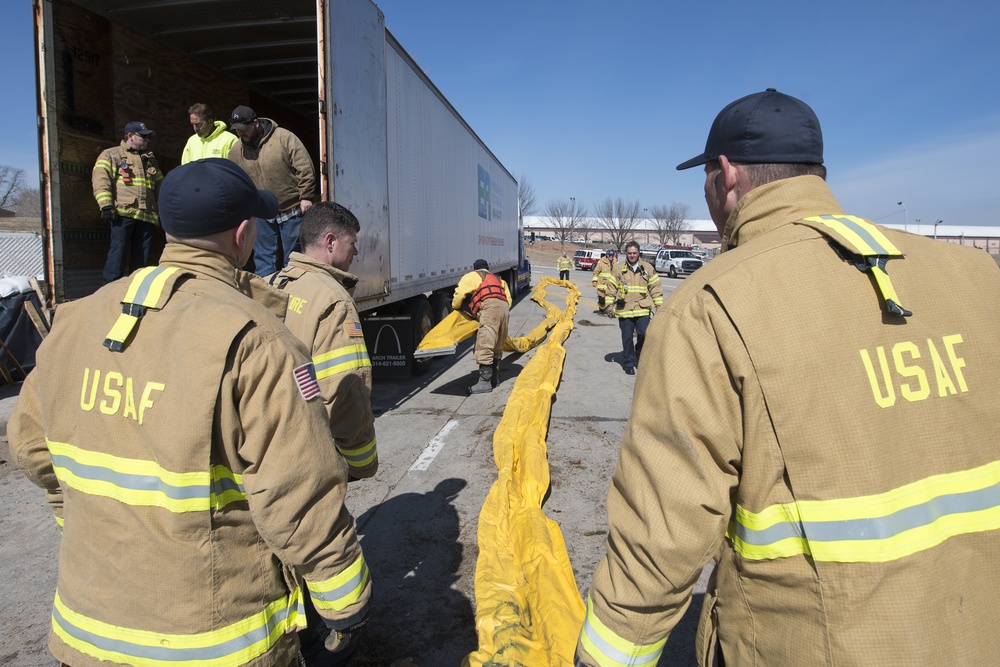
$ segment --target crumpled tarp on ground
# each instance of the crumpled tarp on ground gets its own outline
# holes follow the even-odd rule
[[[546,310],[546,319],[525,337],[507,340],[511,349],[524,352],[542,342],[549,327],[553,332],[518,376],[493,440],[494,455],[499,474],[485,501],[480,516],[478,532],[479,554],[475,576],[476,616],[479,648],[462,662],[466,666],[524,666],[539,667],[571,665],[585,610],[558,524],[547,518],[540,507],[550,482],[545,441],[552,400],[561,375],[565,353],[563,343],[571,332],[579,291],[572,283],[544,277],[531,298]],[[544,300],[548,284],[567,288],[567,306],[563,311]]]

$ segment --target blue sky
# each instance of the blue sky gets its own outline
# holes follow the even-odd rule
[[[611,196],[640,201],[643,208],[677,201],[689,205],[693,218],[707,218],[700,170],[675,172],[674,165],[702,151],[711,120],[727,102],[770,86],[804,100],[816,110],[824,130],[829,180],[842,206],[850,213],[885,223],[904,223],[903,200],[908,222],[1000,225],[1000,49],[995,41],[1000,24],[1000,4],[980,2],[866,2],[808,3],[799,1],[713,2],[514,0],[488,3],[466,0],[380,0],[387,26],[516,178],[525,175],[535,187],[541,210],[550,200],[574,198],[589,205]],[[6,103],[0,107],[0,162],[34,171],[36,158],[30,1],[5,2],[0,30],[0,51],[5,67]]]

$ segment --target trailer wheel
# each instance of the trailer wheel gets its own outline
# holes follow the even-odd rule
[[[426,297],[420,296],[406,300],[401,312],[410,317],[413,327],[413,349],[417,347],[424,337],[434,326],[433,312],[430,304]],[[424,375],[430,367],[430,358],[413,359],[412,370],[413,375]]]
[[[451,299],[448,293],[436,292],[431,294],[429,301],[433,319],[435,325],[441,321],[451,313]]]
[[[505,280],[507,282],[512,301],[517,298],[517,269],[516,267],[507,272]]]

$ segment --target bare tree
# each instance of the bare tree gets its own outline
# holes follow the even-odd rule
[[[38,188],[23,188],[18,195],[16,202],[16,212],[19,217],[37,218],[41,216],[41,208],[40,193]]]
[[[524,217],[532,215],[536,212],[537,206],[536,193],[534,187],[530,182],[526,176],[522,173],[518,188],[519,208],[519,224],[523,230],[523,221]]]
[[[0,165],[0,208],[7,208],[15,203],[18,195],[23,187],[23,170],[7,165]]]
[[[620,196],[613,201],[610,197],[595,207],[595,215],[599,225],[605,229],[613,245],[620,250],[626,242],[633,238],[633,233],[641,219],[640,214],[642,210],[639,200],[625,202]]]
[[[582,226],[587,214],[586,206],[578,203],[574,197],[568,201],[564,200],[551,200],[546,208],[546,214],[550,221],[552,229],[563,245]]]
[[[652,218],[661,244],[678,244],[683,233],[690,231],[692,224],[688,218],[690,209],[687,205],[677,202],[672,202],[669,206],[657,205],[652,210]]]

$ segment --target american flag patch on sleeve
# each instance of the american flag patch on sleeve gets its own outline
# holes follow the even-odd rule
[[[356,321],[348,321],[345,325],[346,331],[349,337],[363,337],[362,329],[360,323]]]
[[[310,362],[298,367],[293,370],[293,375],[299,391],[303,398],[308,401],[320,395],[320,388],[317,381],[313,364]]]

